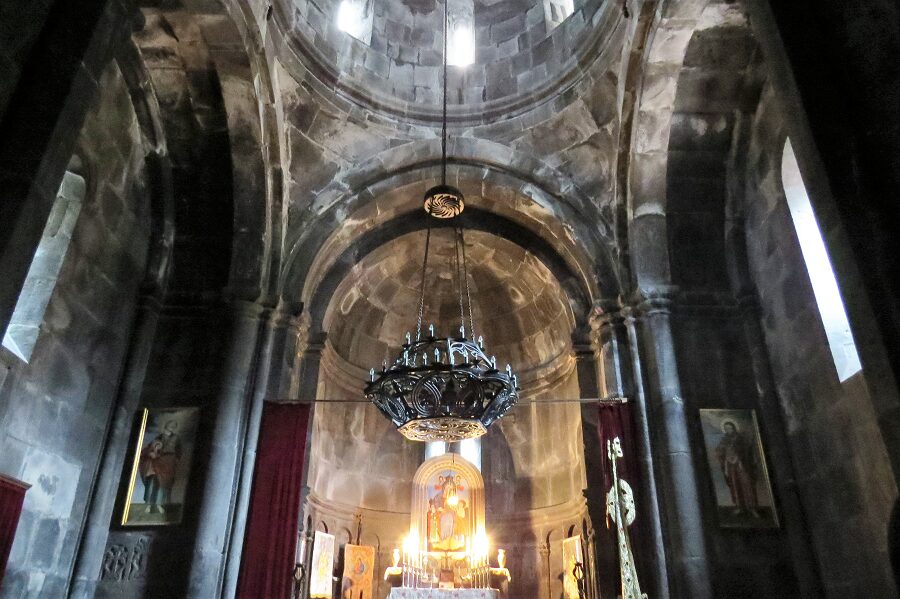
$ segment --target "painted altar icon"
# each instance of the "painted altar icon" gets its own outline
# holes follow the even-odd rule
[[[332,599],[333,595],[332,581],[333,577],[334,551],[335,536],[319,531],[315,531],[310,577],[310,596],[314,599]]]
[[[446,470],[434,476],[430,481],[427,518],[427,535],[429,551],[441,551],[452,552],[465,550],[467,541],[471,537],[470,522],[471,524],[470,511],[471,504],[469,486],[462,475],[458,471]]]
[[[372,599],[373,593],[373,582],[375,551],[374,547],[348,544],[344,548],[344,569],[341,587],[341,599]]]
[[[480,535],[484,535],[485,510],[483,477],[475,466],[457,454],[449,453],[426,460],[414,475],[410,532],[410,536],[421,540],[421,548],[430,553],[449,554],[455,559],[473,548],[473,544]]]
[[[707,456],[714,487],[720,526],[732,528],[769,528],[778,526],[778,519],[754,410],[728,409],[700,409],[700,415]]]
[[[563,539],[563,549],[562,553],[563,569],[563,583],[564,591],[563,595],[565,599],[580,599],[579,586],[579,575],[583,578],[584,566],[584,562],[580,535]]]

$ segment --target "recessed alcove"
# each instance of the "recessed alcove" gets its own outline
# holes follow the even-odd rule
[[[482,464],[488,513],[487,530],[496,546],[510,547],[510,558],[519,572],[512,588],[527,595],[547,585],[533,574],[539,571],[539,545],[552,531],[560,543],[565,529],[580,524],[584,514],[585,469],[579,404],[533,404],[548,399],[572,399],[580,396],[571,344],[575,320],[565,291],[549,268],[526,248],[485,231],[465,230],[467,262],[476,331],[503,367],[508,360],[521,378],[521,403],[482,438]],[[331,296],[322,327],[327,336],[321,360],[310,464],[310,491],[330,527],[351,526],[355,513],[364,513],[364,530],[398,546],[407,531],[409,507],[414,473],[425,458],[425,445],[405,440],[373,405],[340,402],[361,397],[370,366],[379,369],[383,360],[392,359],[407,332],[415,329],[426,230],[416,230],[388,241],[358,259]],[[438,335],[457,330],[460,316],[451,263],[454,255],[453,228],[432,230],[423,325],[434,324]],[[385,560],[391,547],[384,546]]]

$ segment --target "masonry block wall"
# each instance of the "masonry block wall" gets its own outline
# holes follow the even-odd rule
[[[9,373],[0,384],[0,471],[31,483],[1,594],[12,597],[62,597],[70,575],[128,345],[139,284],[143,280],[149,240],[150,219],[138,125],[122,75],[113,63],[103,74],[101,85],[103,91],[81,127],[77,153],[88,190],[54,291],[41,324],[41,332],[28,364],[2,349],[0,359]]]
[[[762,308],[762,323],[800,495],[807,515],[820,573],[826,592],[835,596],[893,597],[894,582],[887,551],[887,524],[897,493],[886,449],[876,419],[867,385],[865,369],[844,382],[839,382],[783,190],[780,170],[785,137],[785,115],[773,90],[767,89],[755,118],[747,163],[745,218],[751,274]]]

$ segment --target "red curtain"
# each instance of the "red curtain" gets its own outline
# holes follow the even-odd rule
[[[615,404],[611,405],[599,405],[599,434],[601,446],[601,457],[606,493],[612,486],[612,472],[607,450],[607,442],[619,437],[624,457],[619,459],[617,465],[617,472],[620,480],[625,480],[633,490],[636,504],[638,508],[638,518],[629,529],[635,561],[639,571],[643,558],[644,536],[642,530],[641,513],[641,480],[638,455],[639,449],[633,419],[633,412],[631,404]],[[609,540],[617,548],[615,540],[616,536],[615,524],[610,521]]]
[[[0,583],[2,583],[21,512],[27,487],[0,476]]]
[[[254,478],[237,597],[245,599],[269,598],[274,599],[290,597],[296,545],[305,450],[310,412],[310,404],[287,404],[265,403],[263,411]]]
[[[619,460],[617,467],[619,478],[624,479],[635,489],[639,472],[637,455],[638,449],[634,432],[631,405],[627,404],[599,405],[599,432],[601,447],[601,460],[606,490],[612,487],[612,473],[611,466],[607,451],[607,442],[619,437],[625,458]]]

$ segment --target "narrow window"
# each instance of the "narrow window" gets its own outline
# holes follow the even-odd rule
[[[444,455],[447,451],[447,443],[443,441],[435,441],[433,442],[428,442],[426,445],[425,460]]]
[[[574,0],[543,0],[545,19],[548,33],[554,29],[569,17],[574,11]]]
[[[66,172],[49,216],[2,342],[6,348],[25,362],[29,361],[40,332],[41,324],[59,275],[85,195],[85,180],[72,172]]]
[[[456,453],[474,465],[480,472],[482,464],[482,451],[481,438],[468,439],[455,443],[449,444],[442,441],[432,442],[426,443],[425,460],[443,455],[448,452]]]
[[[374,17],[374,13],[372,9],[372,0],[342,0],[338,8],[337,19],[338,28],[360,41],[368,45],[371,41]]]
[[[475,55],[474,30],[474,0],[448,0],[449,5],[447,61],[449,65],[464,67],[473,63]]]
[[[843,382],[861,370],[861,366],[846,312],[826,247],[803,181],[794,151],[788,138],[785,144],[782,160],[782,181],[789,209],[795,226],[804,259],[839,379]]]
[[[459,443],[459,452],[462,457],[471,463],[481,472],[482,466],[482,451],[481,438],[465,439]]]

